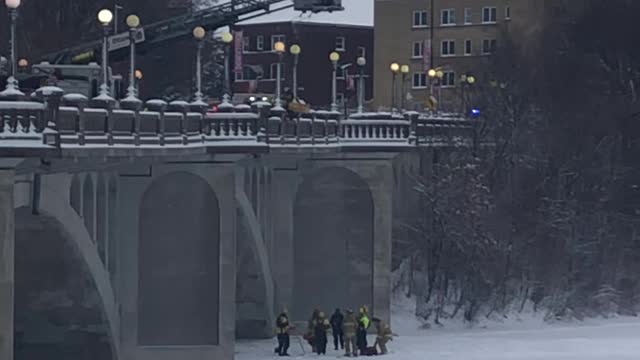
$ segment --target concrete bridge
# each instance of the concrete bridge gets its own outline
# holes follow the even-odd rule
[[[399,154],[419,149],[467,146],[473,142],[474,122],[454,117],[425,117],[418,114],[366,113],[343,119],[339,113],[317,111],[290,119],[285,110],[267,103],[235,106],[225,101],[214,114],[201,103],[146,101],[115,102],[62,93],[57,87],[43,87],[28,99],[0,99],[0,359],[66,356],[98,360],[233,359],[235,338],[271,337],[274,326],[274,314],[283,307],[289,308],[294,321],[305,321],[311,310],[369,306],[375,316],[389,319],[394,174],[393,159]]]

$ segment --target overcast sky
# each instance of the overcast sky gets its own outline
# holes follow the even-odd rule
[[[250,20],[243,23],[263,23],[289,21],[294,20],[306,22],[321,23],[327,23],[351,25],[369,26],[373,26],[373,20],[374,14],[373,9],[374,0],[341,0],[346,11],[329,13],[309,14],[303,15],[299,12],[289,9],[274,13]]]

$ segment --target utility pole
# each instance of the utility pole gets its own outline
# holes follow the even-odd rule
[[[117,35],[118,33],[118,18],[119,10],[123,10],[123,6],[116,4],[114,6],[114,35]]]
[[[430,14],[431,18],[430,27],[430,69],[434,69],[435,68],[434,61],[434,41],[435,19],[435,8],[434,4],[435,0],[430,0]]]

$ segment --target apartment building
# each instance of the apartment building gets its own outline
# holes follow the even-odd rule
[[[545,0],[375,0],[374,33],[375,58],[374,63],[374,103],[383,108],[391,105],[393,75],[390,69],[391,64],[409,65],[409,73],[404,76],[399,72],[396,79],[397,92],[396,99],[402,97],[406,108],[420,110],[426,106],[428,97],[433,94],[442,109],[454,110],[455,104],[461,103],[461,77],[471,75],[478,81],[483,81],[482,73],[489,57],[498,45],[505,31],[531,31],[537,26],[536,20],[544,8]],[[428,69],[439,69],[443,78],[429,79]]]
[[[365,99],[370,100],[373,95],[373,6],[365,7],[355,5],[359,0],[344,1],[345,11],[302,15],[292,9],[277,12],[258,18],[242,22],[235,26],[236,41],[241,41],[241,51],[236,52],[234,59],[235,80],[233,90],[236,97],[240,98],[256,95],[274,95],[276,87],[278,55],[272,50],[275,42],[280,41],[286,44],[287,50],[282,59],[281,76],[283,93],[291,93],[293,86],[293,73],[294,57],[289,51],[291,45],[296,44],[301,48],[298,60],[297,82],[299,96],[316,108],[328,107],[331,103],[333,67],[329,59],[329,54],[334,51],[340,54],[337,75],[337,103],[341,106],[356,107],[357,75],[361,70],[357,64],[357,58],[364,57],[368,62],[363,69],[365,81]]]

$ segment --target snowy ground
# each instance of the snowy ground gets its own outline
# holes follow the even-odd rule
[[[391,353],[382,358],[392,360],[559,360],[640,360],[640,319],[591,320],[586,322],[549,325],[534,317],[521,317],[511,321],[499,323],[489,323],[470,329],[463,326],[449,326],[439,329],[421,330],[420,323],[401,307],[395,306],[393,324],[399,336],[389,344]],[[238,342],[236,353],[236,360],[255,360],[275,357],[273,353],[276,341]],[[302,356],[302,351],[299,342],[296,338],[291,338],[291,356]],[[328,352],[328,358],[341,356],[341,352],[336,352],[331,348]],[[305,343],[306,357],[318,357],[310,353]]]

